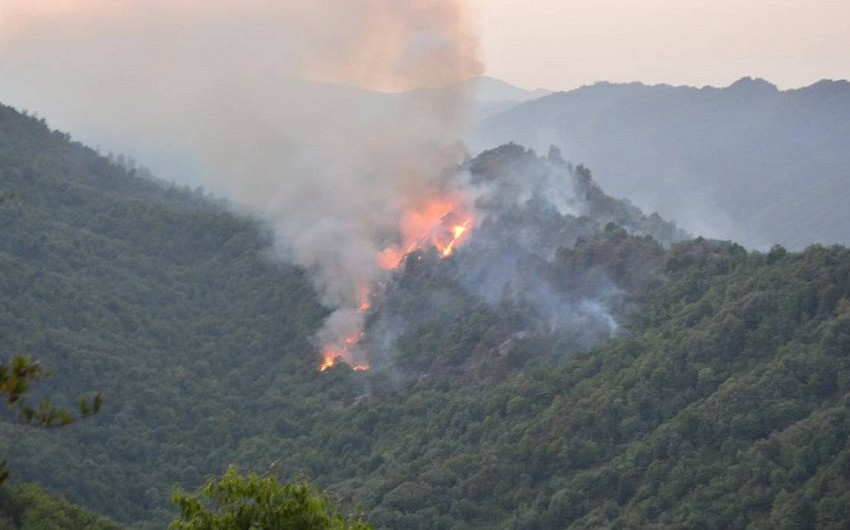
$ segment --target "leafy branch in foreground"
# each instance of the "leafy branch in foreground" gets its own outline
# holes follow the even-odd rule
[[[26,424],[49,428],[69,425],[75,421],[75,417],[67,410],[53,407],[47,398],[34,407],[22,400],[29,390],[32,382],[45,379],[50,375],[39,362],[33,361],[30,357],[14,356],[9,364],[0,363],[0,399],[6,401],[7,409],[16,410],[19,421]],[[87,417],[100,411],[103,401],[102,393],[98,393],[91,399],[82,395],[79,402],[80,417]],[[9,474],[7,463],[4,459],[0,464],[0,486],[4,483]]]
[[[211,478],[198,494],[187,493],[177,487],[171,500],[180,508],[180,517],[169,525],[170,530],[226,530],[235,529],[326,530],[371,530],[372,526],[365,522],[342,516],[327,496],[321,493],[306,478],[282,485],[273,475],[259,476],[255,472],[243,477],[235,466],[230,466],[221,478]]]

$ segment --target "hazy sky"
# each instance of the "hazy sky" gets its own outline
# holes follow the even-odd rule
[[[476,0],[479,9],[483,51],[487,74],[529,88],[568,89],[601,80],[724,86],[743,76],[763,77],[784,89],[805,86],[823,78],[850,79],[850,0]]]

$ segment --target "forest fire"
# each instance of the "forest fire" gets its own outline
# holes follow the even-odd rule
[[[454,252],[455,248],[463,239],[468,230],[471,221],[463,221],[458,224],[453,225],[450,230],[451,238],[447,244],[442,248],[438,247],[443,258],[451,256],[450,255]]]
[[[415,250],[431,246],[435,247],[444,259],[451,256],[457,248],[469,235],[474,219],[460,196],[429,201],[420,208],[409,211],[402,217],[400,229],[403,244],[385,248],[377,257],[379,266],[386,270],[395,270],[406,255]]]
[[[420,207],[412,209],[404,214],[400,223],[401,244],[387,246],[376,257],[377,265],[384,270],[396,270],[406,255],[416,250],[433,246],[443,259],[450,257],[456,250],[470,235],[474,220],[463,197],[457,196],[431,200]],[[347,362],[355,371],[365,371],[369,369],[368,364],[351,362],[355,357],[354,352],[365,335],[361,329],[346,337],[343,344],[326,346],[322,354],[323,360],[318,370],[325,371],[333,367],[339,362]],[[361,291],[361,302],[357,310],[357,314],[365,314],[370,308],[370,290],[364,287]]]
[[[345,343],[341,348],[331,347],[326,348],[323,354],[323,360],[320,366],[319,370],[323,372],[335,366],[340,360],[344,361],[350,357],[351,348],[356,346],[362,338],[363,333],[361,332],[356,335],[351,336],[345,339]],[[370,367],[365,364],[357,364],[351,367],[356,371],[367,371]]]
[[[322,362],[318,370],[323,372],[335,366],[338,362],[342,361],[350,364],[355,371],[365,371],[369,369],[368,364],[356,363],[352,362],[354,357],[352,350],[358,345],[364,334],[361,329],[345,338],[343,345],[327,345],[322,352]],[[369,288],[363,287],[360,290],[360,304],[357,309],[357,313],[361,315],[368,311],[371,306],[369,299],[370,293]]]

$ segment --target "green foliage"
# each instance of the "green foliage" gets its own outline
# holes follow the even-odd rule
[[[246,469],[264,469],[272,460],[290,473],[308,475],[347,506],[363,506],[375,528],[435,529],[548,528],[773,528],[781,523],[838,528],[847,527],[850,492],[850,250],[814,246],[799,254],[776,248],[762,255],[731,243],[697,239],[664,247],[656,239],[676,239],[675,229],[656,218],[636,216],[628,204],[606,199],[583,167],[575,170],[598,218],[577,217],[560,226],[538,210],[541,231],[576,236],[544,267],[533,261],[520,266],[539,268],[554,289],[580,298],[590,286],[605,285],[618,294],[611,309],[621,323],[617,336],[580,349],[576,337],[554,334],[544,325],[526,329],[536,315],[523,304],[484,304],[461,289],[451,272],[463,259],[413,261],[388,289],[387,314],[416,316],[373,373],[358,373],[343,365],[319,374],[312,337],[326,315],[302,271],[267,260],[271,239],[262,224],[229,214],[190,190],[164,187],[140,177],[7,108],[0,108],[0,248],[0,333],[8,350],[30,352],[63,375],[38,385],[51,402],[68,407],[78,385],[103,385],[111,404],[94,421],[78,423],[61,433],[0,423],[0,449],[15,461],[15,476],[36,480],[86,506],[142,528],[161,528],[173,517],[167,493],[176,482],[191,490],[232,462]],[[529,152],[510,146],[471,163],[479,179]]]
[[[846,400],[850,391],[850,250],[817,246],[773,261],[729,243],[699,240],[678,244],[663,253],[635,240],[610,233],[581,243],[560,256],[565,275],[572,279],[586,262],[610,267],[622,256],[667,270],[663,283],[643,282],[636,266],[626,267],[633,283],[644,285],[641,306],[628,323],[628,335],[556,362],[563,345],[530,337],[517,341],[514,348],[533,348],[521,374],[481,380],[466,372],[442,373],[328,416],[314,441],[339,438],[341,433],[369,449],[335,460],[344,470],[321,473],[319,479],[346,485],[370,510],[370,520],[379,528],[431,528],[464,524],[469,528],[734,527],[774,528],[783,524],[810,527],[815,524],[846,525],[850,421]],[[400,345],[411,358],[422,344]],[[464,326],[469,338],[481,336],[481,330]],[[509,356],[489,358],[487,366],[508,361]],[[358,479],[344,479],[352,471]]]
[[[67,426],[75,420],[72,414],[66,410],[54,408],[47,399],[41,401],[36,408],[28,405],[20,399],[29,391],[30,382],[47,378],[46,372],[38,362],[33,361],[28,357],[15,356],[8,365],[0,362],[0,395],[6,396],[7,406],[18,408],[20,418],[23,422],[43,427]],[[87,396],[81,396],[79,400],[79,410],[82,417],[99,412],[103,401],[102,393],[97,393],[91,402]]]
[[[70,425],[75,419],[72,414],[66,410],[53,407],[48,399],[43,399],[36,409],[21,400],[30,389],[30,382],[45,379],[48,375],[39,362],[33,361],[29,357],[15,356],[8,364],[0,362],[0,395],[4,398],[9,409],[17,409],[19,418],[23,423],[44,427],[54,427]],[[93,413],[99,412],[103,399],[102,394],[98,393],[93,400],[93,405],[89,407],[89,399],[83,395],[79,400],[81,417],[86,417]],[[7,461],[3,460],[0,464],[0,487],[8,480],[9,473]]]
[[[373,527],[362,521],[349,519],[339,514],[328,497],[320,493],[314,486],[304,479],[281,485],[274,476],[261,477],[254,472],[243,477],[235,467],[230,467],[221,478],[211,478],[198,494],[187,493],[178,488],[174,493],[173,502],[179,507],[180,517],[169,525],[170,530],[243,530],[256,529],[295,530],[368,530]]]
[[[0,527],[4,530],[121,530],[120,526],[113,521],[103,517],[95,515],[61,498],[50,496],[34,484],[23,484],[0,490]]]
[[[15,478],[38,481],[51,491],[62,491],[74,502],[138,525],[160,528],[172,517],[168,491],[175,482],[191,487],[231,462],[262,466],[267,462],[263,445],[249,441],[277,435],[277,427],[284,419],[299,430],[329,402],[356,395],[343,378],[333,383],[315,373],[316,356],[310,339],[327,311],[320,306],[303,272],[268,260],[269,231],[252,220],[233,216],[192,190],[163,186],[118,165],[34,120],[0,105],[0,194],[7,198],[0,205],[0,330],[4,351],[26,351],[58,375],[31,387],[34,412],[44,397],[60,409],[76,409],[77,388],[100,388],[114,405],[106,407],[92,421],[78,422],[59,433],[0,422],[0,454],[9,460]],[[304,400],[319,381],[328,386],[319,399]],[[97,398],[86,401],[89,412],[97,407]]]
[[[39,363],[33,362],[30,358],[24,357],[14,357],[8,366],[4,363],[0,363],[0,395],[5,395],[8,405],[13,405],[28,391],[30,382],[36,380],[45,378],[44,371]]]

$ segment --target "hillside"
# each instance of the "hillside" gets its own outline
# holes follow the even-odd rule
[[[500,102],[509,102],[520,103],[536,99],[551,94],[551,91],[543,89],[528,90],[495,78],[487,76],[482,76],[459,83],[460,86],[466,86],[470,88],[474,91],[474,98],[476,101],[493,103]]]
[[[108,404],[97,418],[60,431],[36,432],[3,425],[2,446],[16,479],[37,479],[50,490],[125,522],[158,520],[157,528],[170,517],[169,492],[175,482],[196,487],[206,475],[221,472],[253,432],[252,417],[265,429],[270,419],[259,412],[284,411],[287,393],[307,394],[316,384],[311,336],[324,314],[302,272],[268,259],[269,236],[256,222],[232,215],[187,189],[167,188],[134,175],[34,119],[3,106],[0,110],[0,191],[6,198],[0,206],[0,293],[0,331],[4,357],[18,352],[38,358],[57,375],[35,389],[59,403],[73,403],[81,389],[103,389]],[[295,409],[311,408],[299,401]]]
[[[549,95],[551,91],[542,89],[527,90],[487,75],[456,84],[455,87],[469,92],[474,100],[472,115],[474,121],[479,121],[500,114],[525,102],[530,101]]]
[[[56,373],[37,390],[61,405],[85,389],[103,389],[107,400],[99,416],[58,431],[33,431],[0,422],[0,447],[17,480],[35,480],[51,491],[136,528],[161,528],[174,514],[168,500],[172,484],[193,488],[231,463],[263,472],[272,464],[285,479],[304,472],[348,504],[363,508],[377,528],[431,529],[648,527],[843,528],[848,518],[850,340],[850,250],[816,245],[801,253],[749,252],[737,244],[701,239],[686,241],[674,225],[606,194],[586,167],[569,164],[553,149],[545,158],[514,144],[483,153],[462,167],[480,190],[481,224],[467,243],[446,260],[427,249],[411,254],[375,296],[365,334],[376,356],[370,372],[357,372],[343,364],[321,373],[313,337],[326,315],[302,270],[274,261],[270,234],[261,222],[234,214],[192,190],[160,186],[6,106],[0,109],[0,335],[5,351],[33,354]]]
[[[781,91],[766,81],[745,78],[725,88],[601,83],[531,101],[478,123],[471,142],[479,150],[511,141],[543,149],[551,143],[562,147],[567,158],[591,166],[599,183],[611,194],[630,198],[636,205],[675,220],[691,233],[734,240],[764,250],[777,243],[799,250],[810,244],[850,243],[850,216],[843,200],[850,191],[850,154],[846,148],[850,138],[850,84],[846,81],[823,81],[802,89]]]
[[[313,440],[334,439],[346,469],[359,470],[359,477],[338,484],[338,489],[353,489],[361,503],[372,507],[371,520],[383,528],[640,528],[655,525],[674,528],[778,528],[843,528],[850,508],[846,467],[850,457],[848,400],[850,305],[847,301],[850,255],[846,249],[814,247],[802,254],[749,254],[738,245],[698,240],[673,246],[662,265],[670,283],[646,297],[640,315],[630,323],[629,336],[557,362],[564,346],[543,336],[526,337],[484,369],[501,376],[498,383],[472,384],[468,377],[421,379],[415,386],[355,403],[331,417]],[[611,245],[610,235],[591,247]],[[519,374],[507,375],[515,366],[524,367]],[[583,248],[583,255],[602,254]]]
[[[38,487],[32,484],[25,484],[0,490],[0,528],[7,530],[121,530],[120,526],[113,521],[90,513],[78,506],[72,504],[61,498],[51,497]]]

